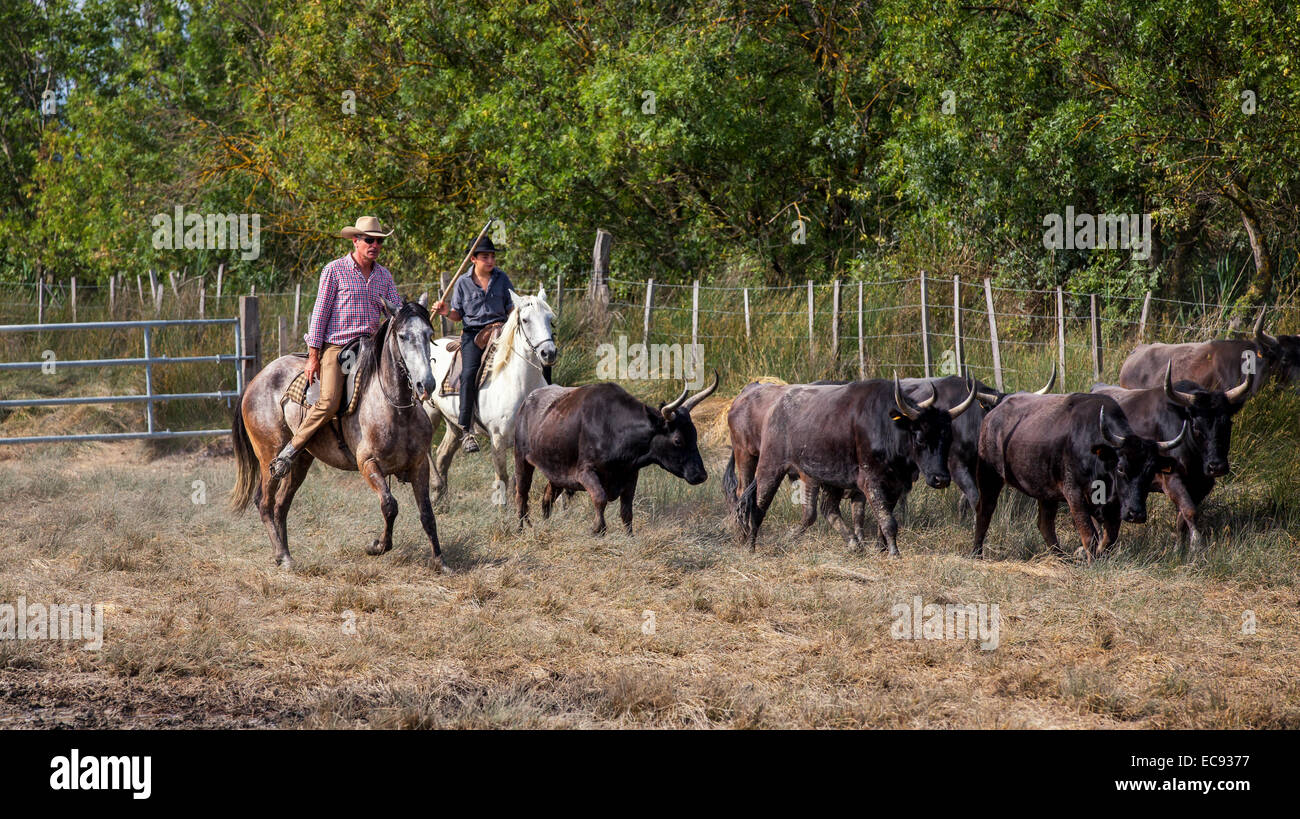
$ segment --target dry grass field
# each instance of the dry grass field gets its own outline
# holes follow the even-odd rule
[[[273,569],[268,539],[255,511],[231,517],[225,497],[235,474],[227,440],[166,450],[139,443],[0,448],[0,601],[101,602],[106,606],[104,645],[98,653],[51,641],[0,641],[0,727],[527,727],[1300,728],[1300,566],[1290,467],[1253,481],[1250,464],[1292,464],[1296,405],[1257,415],[1234,439],[1234,476],[1207,504],[1214,545],[1199,561],[1182,561],[1169,534],[1169,504],[1153,495],[1151,524],[1124,529],[1119,552],[1088,567],[1041,556],[1029,504],[1003,501],[989,536],[990,560],[967,560],[969,529],[956,517],[955,490],[916,489],[900,537],[901,561],[849,550],[822,522],[802,538],[790,538],[798,507],[778,500],[754,555],[734,544],[718,485],[726,454],[716,418],[726,401],[714,398],[696,412],[711,478],[693,488],[653,467],[643,473],[634,535],[588,536],[590,503],[578,495],[551,520],[517,534],[512,508],[492,505],[487,456],[460,456],[453,466],[451,507],[437,517],[450,575],[434,575],[408,487],[395,487],[401,509],[391,554],[369,558],[362,551],[381,522],[376,502],[357,476],[315,465],[289,516],[296,572]],[[987,652],[970,640],[895,640],[890,609],[918,596],[926,603],[997,603],[1001,614],[1000,645]],[[1254,612],[1254,634],[1242,630],[1246,611]],[[206,503],[195,503],[195,480],[206,488]]]

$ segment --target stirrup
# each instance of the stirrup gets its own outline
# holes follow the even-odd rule
[[[297,452],[291,444],[287,444],[268,466],[268,471],[273,478],[282,479],[288,474],[292,467],[292,461]]]

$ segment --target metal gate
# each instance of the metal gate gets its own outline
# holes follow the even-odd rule
[[[75,434],[0,438],[0,444],[21,444],[66,441],[93,441],[167,438],[229,434],[229,428],[174,431],[155,429],[154,402],[184,399],[229,399],[238,397],[244,385],[245,361],[255,361],[261,356],[245,353],[239,317],[211,319],[151,320],[0,325],[0,332],[38,332],[92,330],[130,328],[143,330],[143,357],[134,358],[100,359],[57,361],[56,367],[143,366],[145,375],[145,393],[141,395],[118,395],[75,397],[10,399],[0,400],[0,408],[100,403],[146,403],[147,430],[142,432]],[[233,362],[236,373],[236,388],[234,392],[221,391],[202,393],[154,393],[153,388],[153,366],[192,362]],[[234,354],[173,357],[152,355],[152,333],[155,328],[230,324],[234,331]],[[47,361],[0,363],[0,371],[38,369],[47,365]]]

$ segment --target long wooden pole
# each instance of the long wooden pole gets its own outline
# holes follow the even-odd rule
[[[1003,377],[997,328],[990,278],[984,277],[984,286],[990,335],[996,388],[1000,392],[1004,391],[1003,382]]]

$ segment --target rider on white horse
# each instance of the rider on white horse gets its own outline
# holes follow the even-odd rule
[[[432,312],[463,323],[460,348],[462,360],[458,425],[466,433],[462,448],[467,452],[476,452],[480,449],[473,428],[474,410],[478,402],[478,375],[484,354],[475,343],[475,338],[482,329],[492,324],[506,321],[512,308],[510,296],[514,286],[506,273],[495,265],[497,250],[489,237],[483,235],[471,249],[473,268],[470,276],[462,276],[455,284],[450,305],[440,299],[432,306]],[[551,383],[550,366],[543,366],[543,374],[547,384]]]

